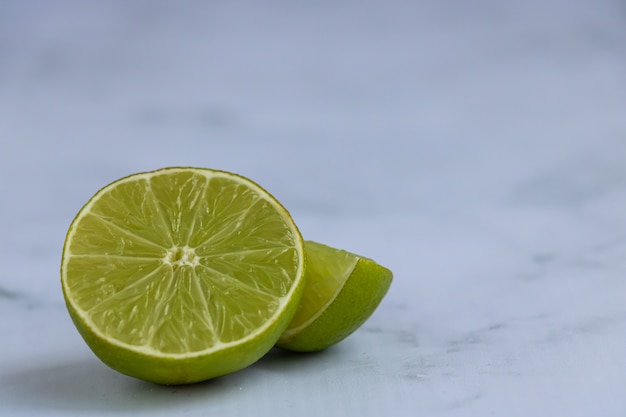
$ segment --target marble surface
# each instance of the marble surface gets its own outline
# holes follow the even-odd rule
[[[618,0],[476,1],[305,2],[28,1],[0,1],[0,310],[0,416],[326,415],[331,416],[626,416],[626,3]],[[58,271],[65,231],[78,209],[99,187],[130,173],[172,165],[194,165],[224,169],[252,177],[288,207],[305,236],[372,257],[395,271],[394,283],[382,305],[361,329],[339,345],[320,354],[301,356],[274,351],[246,370],[205,383],[181,387],[156,386],[117,374],[96,359],[76,332],[62,302]]]

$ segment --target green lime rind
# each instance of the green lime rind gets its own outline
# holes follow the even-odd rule
[[[221,376],[240,370],[256,362],[270,350],[283,332],[295,312],[293,308],[257,335],[240,344],[234,345],[206,354],[191,355],[186,357],[174,356],[157,356],[119,346],[100,336],[98,332],[88,328],[84,321],[77,319],[76,313],[69,307],[70,316],[80,334],[93,352],[100,360],[111,368],[125,375],[151,382],[164,385],[176,385],[194,383]]]
[[[332,303],[313,321],[298,333],[283,337],[278,341],[277,346],[287,350],[302,352],[312,352],[322,350],[334,345],[345,339],[363,325],[376,309],[386,294],[391,284],[393,277],[392,271],[367,258],[359,257],[354,269]]]

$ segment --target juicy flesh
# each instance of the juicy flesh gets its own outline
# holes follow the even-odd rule
[[[71,238],[65,254],[64,277],[74,305],[104,335],[126,344],[174,354],[200,351],[244,338],[263,325],[279,308],[298,273],[299,261],[295,232],[285,221],[286,214],[255,189],[229,177],[182,172],[176,175],[147,175],[137,180],[121,182],[95,198],[81,213],[70,232]]]

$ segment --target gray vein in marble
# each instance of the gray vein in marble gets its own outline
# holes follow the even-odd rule
[[[604,197],[611,193],[618,192],[626,189],[626,178],[622,173],[622,168],[626,162],[626,146],[619,143],[618,147],[622,148],[624,152],[602,153],[597,152],[582,156],[578,156],[549,169],[517,185],[511,195],[512,201],[516,204],[560,207],[569,209],[581,207]]]
[[[455,353],[466,350],[475,348],[478,345],[486,344],[488,339],[493,339],[493,335],[508,328],[508,325],[504,323],[494,323],[494,324],[468,332],[458,338],[448,341],[447,346],[446,353]]]
[[[0,287],[0,299],[4,299],[10,301],[14,301],[19,300],[21,297],[22,299],[22,295],[4,288]]]
[[[4,300],[12,306],[17,308],[31,310],[45,308],[65,308],[62,303],[51,301],[47,298],[37,297],[24,292],[18,292],[1,287],[0,288],[0,301]]]
[[[551,329],[547,331],[544,337],[538,344],[551,344],[568,343],[577,338],[596,335],[600,335],[610,329],[617,326],[623,325],[626,321],[626,306],[624,311],[611,314],[607,314],[590,317],[580,318],[566,325],[550,325]],[[626,341],[623,346],[626,348]]]

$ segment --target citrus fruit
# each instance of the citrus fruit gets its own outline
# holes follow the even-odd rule
[[[374,261],[343,250],[337,249],[311,241],[304,241],[307,257],[305,290],[299,308],[290,324],[277,343],[280,348],[296,351],[318,351],[329,347],[344,339],[360,327],[373,313],[387,292],[392,280],[392,272]]]
[[[272,348],[291,320],[298,306],[304,286],[304,248],[301,236],[289,213],[266,191],[250,180],[232,173],[208,169],[174,167],[131,175],[109,184],[96,193],[79,211],[68,230],[62,255],[61,280],[65,301],[73,322],[88,345],[103,362],[120,372],[138,378],[162,384],[178,384],[202,381],[244,368],[257,360]]]

